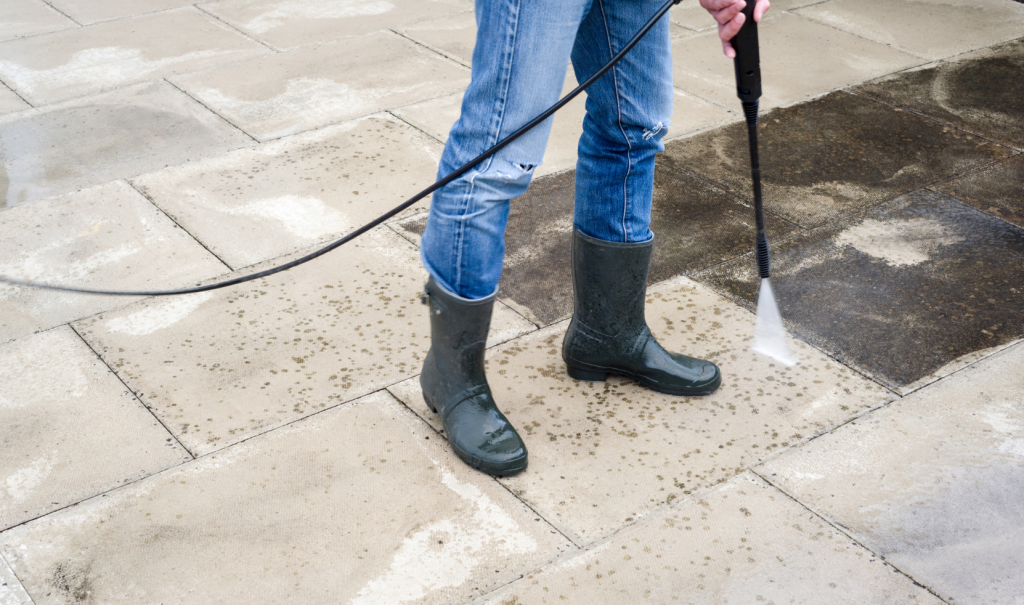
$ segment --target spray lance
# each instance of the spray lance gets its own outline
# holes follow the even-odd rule
[[[753,188],[756,232],[755,245],[757,268],[761,280],[759,292],[753,349],[787,365],[795,363],[790,353],[777,302],[770,284],[770,254],[765,227],[757,132],[759,102],[762,92],[757,24],[754,18],[755,0],[748,0],[743,12],[745,21],[731,43],[736,53],[734,64],[738,97],[740,98],[747,124]]]

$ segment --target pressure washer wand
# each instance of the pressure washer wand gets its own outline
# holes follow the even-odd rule
[[[747,122],[754,196],[756,224],[756,255],[760,278],[765,279],[770,278],[770,257],[764,222],[762,190],[760,174],[757,133],[759,99],[762,93],[757,26],[753,16],[756,0],[748,0],[743,12],[746,19],[740,30],[732,40],[732,45],[736,53],[734,61],[738,95],[741,101]]]

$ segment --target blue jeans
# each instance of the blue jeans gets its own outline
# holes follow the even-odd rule
[[[538,115],[559,98],[569,58],[580,83],[598,71],[661,6],[665,0],[476,0],[477,38],[472,61],[472,76],[462,104],[460,117],[452,128],[441,159],[438,176],[445,176]],[[587,89],[586,114],[579,146],[575,185],[574,226],[587,235],[606,241],[633,242],[649,240],[655,154],[661,152],[672,109],[672,70],[669,23],[666,15],[618,65]],[[426,269],[440,286],[465,299],[481,299],[497,291],[505,250],[504,235],[511,199],[523,194],[543,156],[551,126],[550,119],[434,194],[420,252]]]

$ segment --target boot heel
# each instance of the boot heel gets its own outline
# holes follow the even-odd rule
[[[595,370],[582,369],[571,366],[567,366],[567,372],[570,377],[576,380],[591,382],[604,382],[607,377],[607,372]]]
[[[437,412],[436,405],[435,407],[425,395],[424,397],[424,401],[429,409],[430,409],[430,411],[436,414]]]

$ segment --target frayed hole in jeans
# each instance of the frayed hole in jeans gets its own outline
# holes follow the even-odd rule
[[[532,172],[535,167],[535,165],[531,164],[516,164],[519,168],[525,172]]]
[[[663,122],[660,122],[653,127],[649,129],[645,129],[643,136],[643,140],[649,140],[666,128]]]

